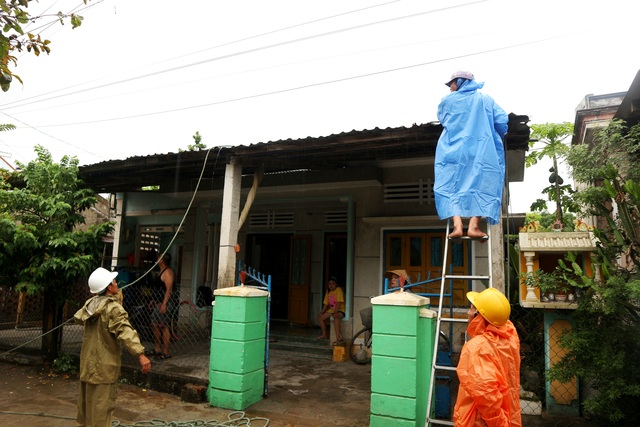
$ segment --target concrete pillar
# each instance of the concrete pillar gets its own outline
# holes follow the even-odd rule
[[[370,427],[425,427],[426,411],[436,326],[435,321],[435,312],[427,309],[429,302],[428,298],[405,292],[398,292],[372,298],[373,310],[373,329],[371,395],[371,406]]]
[[[491,247],[487,249],[491,250],[492,261],[491,270],[493,286],[504,294],[506,294],[504,265],[505,261],[504,248],[504,231],[501,222],[495,225],[491,225]],[[476,249],[480,243],[475,241]]]
[[[223,204],[221,216],[220,235],[220,243],[217,288],[231,287],[235,285],[236,269],[236,258],[235,245],[237,244],[238,232],[238,224],[240,208],[242,167],[236,159],[232,159],[226,166],[224,185]]]
[[[242,410],[261,400],[264,393],[265,377],[265,365],[267,300],[268,292],[243,286],[214,290],[215,304],[213,311],[208,398],[211,406],[227,409]]]
[[[114,230],[112,234],[114,238],[112,252],[111,269],[118,267],[118,255],[120,251],[120,246],[121,234],[127,230],[123,230],[123,218],[125,198],[124,193],[119,193],[115,194],[110,194],[109,204],[115,204],[115,206],[110,206],[110,214],[115,215],[115,221]],[[111,210],[115,207],[114,211]],[[108,219],[112,221],[112,218]]]

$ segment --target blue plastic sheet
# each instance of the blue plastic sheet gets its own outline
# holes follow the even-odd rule
[[[434,169],[435,176],[434,191],[436,207],[440,220],[455,216],[467,217],[478,216],[486,217],[488,224],[495,224],[499,222],[505,171],[504,149],[502,140],[508,129],[508,116],[495,102],[491,97],[478,91],[485,84],[468,79],[457,91],[451,93],[443,98],[438,108],[438,118],[444,129],[437,144]]]

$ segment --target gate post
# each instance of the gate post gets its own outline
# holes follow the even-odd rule
[[[265,383],[265,358],[267,303],[268,292],[250,287],[239,286],[214,290],[215,304],[213,311],[208,396],[210,405],[226,409],[242,410],[262,399]]]
[[[435,313],[428,309],[430,299],[407,292],[396,292],[373,298],[373,328],[371,395],[371,406],[370,427],[424,427],[431,372],[432,357],[435,337]]]

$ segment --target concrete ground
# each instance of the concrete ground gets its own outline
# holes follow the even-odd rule
[[[270,361],[269,388],[268,397],[246,409],[245,416],[249,418],[267,418],[271,427],[369,426],[370,365],[357,365],[351,362],[334,362],[325,358],[307,357],[273,350]],[[77,379],[50,373],[40,366],[11,364],[0,362],[0,420],[3,427],[45,426],[55,427],[73,425],[75,414],[78,383]],[[232,411],[212,407],[205,403],[183,403],[178,396],[147,390],[132,385],[120,384],[114,418],[126,424],[157,419],[168,421],[203,420],[227,421]],[[256,419],[250,425],[261,427],[266,423]],[[31,415],[42,413],[52,416]]]
[[[363,427],[369,425],[370,365],[357,365],[351,362],[334,362],[325,358],[310,357],[283,351],[273,351],[271,355],[270,384],[268,397],[246,409],[243,416],[253,420],[250,425],[261,427],[267,423],[263,418],[268,419],[271,427],[301,427],[342,426]],[[78,382],[76,378],[51,373],[40,365],[23,365],[12,363],[0,362],[0,418],[2,427],[58,427],[74,425]],[[158,419],[168,422],[173,421],[200,420],[224,422],[231,417],[240,417],[228,410],[212,407],[206,403],[183,403],[178,396],[140,388],[134,385],[120,384],[114,418],[125,425]],[[590,427],[586,420],[523,416],[524,427]]]

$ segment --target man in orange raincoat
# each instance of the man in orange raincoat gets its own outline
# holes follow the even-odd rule
[[[522,427],[520,400],[520,342],[514,325],[508,320],[510,313],[510,305],[505,296],[495,288],[488,288],[481,292],[468,292],[467,297],[472,304],[469,313],[469,324],[466,332],[471,338],[462,349],[457,369],[457,373],[460,383],[453,418],[455,427]]]

